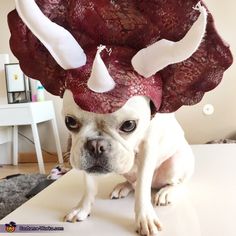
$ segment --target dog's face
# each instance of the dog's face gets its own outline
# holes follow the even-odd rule
[[[151,113],[148,99],[142,96],[131,97],[124,106],[116,112],[109,114],[96,114],[82,110],[74,101],[72,93],[68,90],[64,93],[63,102],[63,114],[65,119],[65,123],[72,136],[72,143],[70,161],[72,166],[77,169],[84,170],[89,173],[101,173],[115,172],[119,174],[127,173],[132,167],[134,163],[135,155],[147,129],[150,123]]]

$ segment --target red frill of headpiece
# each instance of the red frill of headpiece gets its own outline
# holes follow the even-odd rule
[[[225,70],[231,65],[233,60],[229,47],[221,38],[216,31],[212,15],[208,12],[208,22],[205,36],[198,50],[188,59],[182,62],[168,66],[151,77],[145,78],[135,72],[131,64],[132,57],[141,49],[163,38],[173,41],[177,41],[183,38],[197,18],[200,13],[192,8],[197,4],[199,0],[129,0],[112,0],[56,0],[52,1],[46,0],[36,0],[37,3],[45,15],[54,22],[66,28],[75,38],[84,50],[88,59],[86,65],[80,68],[64,71],[55,61],[47,50],[22,22],[15,10],[9,13],[8,21],[11,34],[10,45],[14,54],[19,60],[22,69],[26,75],[41,81],[45,88],[54,95],[62,96],[65,89],[71,90],[75,101],[83,110],[99,113],[108,113],[113,112],[120,108],[131,96],[140,95],[148,96],[154,105],[153,112],[174,112],[183,105],[193,105],[201,100],[205,92],[214,89],[221,81]],[[92,65],[99,44],[105,45],[112,50],[111,56],[105,51],[101,54],[110,74],[116,83],[115,89],[106,93],[95,93],[88,89],[87,82],[91,73]]]

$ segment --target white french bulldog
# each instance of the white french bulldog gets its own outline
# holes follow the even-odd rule
[[[93,174],[103,174],[114,172],[122,175],[128,180],[116,186],[111,194],[111,198],[121,198],[126,196],[135,188],[135,205],[136,223],[137,231],[142,235],[154,235],[161,229],[161,225],[151,202],[151,188],[156,189],[154,200],[154,205],[166,205],[170,204],[181,185],[184,182],[191,176],[194,166],[194,158],[190,147],[184,137],[184,132],[176,120],[174,114],[157,114],[152,119],[149,99],[143,96],[137,96],[130,98],[124,106],[116,112],[109,114],[97,114],[84,111],[75,103],[71,92],[67,90],[64,95],[63,100],[63,113],[65,117],[65,123],[71,134],[72,138],[72,143],[70,161],[72,166],[76,169],[84,171],[84,182],[86,189],[82,198],[79,203],[70,213],[66,215],[64,220],[69,222],[84,221],[90,213],[97,191],[96,183],[93,178]]]
[[[71,131],[72,143],[70,160],[73,167],[84,171],[86,190],[78,205],[65,217],[65,221],[73,222],[85,220],[89,214],[97,192],[96,184],[93,178],[93,174],[104,174],[114,172],[123,175],[128,181],[115,187],[110,198],[119,198],[127,196],[131,190],[135,189],[135,210],[137,231],[142,235],[154,235],[161,229],[161,225],[157,217],[151,201],[151,188],[156,189],[154,200],[154,205],[166,205],[172,202],[173,198],[180,188],[193,172],[194,158],[191,149],[185,139],[184,134],[173,114],[156,114],[155,117],[151,117],[150,100],[145,96],[135,96],[129,99],[123,107],[113,113],[104,115],[83,111],[75,102],[72,94],[68,89],[67,85],[70,80],[69,74],[65,73],[65,81],[61,80],[59,86],[57,81],[50,81],[50,88],[57,82],[57,87],[60,91],[54,91],[54,94],[61,94],[65,91],[63,99],[63,110],[66,126]],[[21,19],[44,46],[61,68],[66,71],[80,68],[88,62],[86,53],[77,41],[83,35],[75,33],[76,37],[68,30],[47,18],[34,0],[15,0],[17,12]],[[138,51],[130,61],[135,72],[147,79],[169,65],[184,61],[193,55],[199,47],[206,32],[207,22],[207,10],[200,2],[192,8],[200,12],[199,16],[184,37],[177,42],[166,39],[162,39]],[[116,88],[116,82],[109,73],[109,71],[99,54],[107,47],[98,44],[97,53],[94,59],[90,75],[87,81],[87,88],[96,93],[106,93]],[[35,40],[36,48],[42,49]],[[26,32],[26,28],[22,28],[21,31]],[[49,74],[53,77],[50,67]],[[27,37],[31,36],[27,32]]]

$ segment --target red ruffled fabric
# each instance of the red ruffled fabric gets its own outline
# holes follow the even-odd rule
[[[229,47],[221,38],[216,31],[212,15],[208,13],[208,21],[206,34],[199,48],[189,59],[177,64],[170,65],[149,78],[145,78],[135,72],[131,64],[132,57],[141,49],[163,38],[174,41],[182,39],[198,17],[199,12],[193,9],[199,0],[107,0],[52,0],[36,0],[43,13],[53,21],[69,30],[83,48],[88,58],[86,65],[80,68],[64,71],[55,61],[47,50],[22,22],[15,10],[9,13],[8,22],[11,33],[10,44],[13,53],[19,60],[22,69],[26,75],[41,81],[45,88],[54,95],[62,96],[65,89],[71,89],[75,102],[83,109],[91,112],[102,113],[111,113],[122,107],[131,96],[140,95],[148,96],[152,101],[153,105],[153,112],[174,112],[183,105],[193,105],[201,100],[205,92],[214,89],[221,81],[225,70],[232,64],[233,59]],[[90,91],[87,87],[87,81],[90,76],[93,62],[97,49],[100,43],[112,49],[111,56],[104,50],[101,55],[110,73],[117,85],[114,90],[101,94]]]

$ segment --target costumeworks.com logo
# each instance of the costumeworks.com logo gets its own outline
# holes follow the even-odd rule
[[[5,224],[5,231],[9,233],[11,233],[15,232],[16,227],[16,223],[14,222],[10,222],[9,224]]]
[[[12,221],[9,223],[4,225],[0,225],[0,233],[37,233],[54,232],[60,232],[64,231],[64,227],[57,225],[45,225],[39,224],[35,225],[31,224],[26,225],[24,224],[16,224],[16,223]]]

